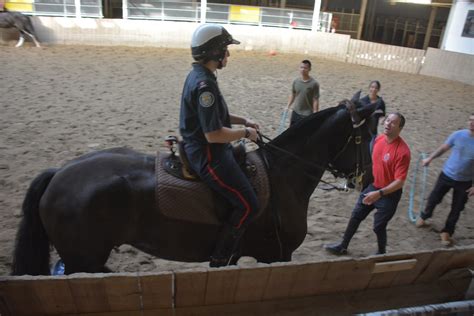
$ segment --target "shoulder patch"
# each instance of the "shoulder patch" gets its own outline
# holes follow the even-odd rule
[[[215,98],[214,94],[209,91],[205,91],[199,95],[199,104],[204,107],[210,107],[214,104],[215,100]]]

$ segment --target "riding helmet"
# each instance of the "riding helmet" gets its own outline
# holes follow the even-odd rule
[[[192,36],[191,47],[192,56],[197,61],[202,61],[206,62],[210,60],[221,61],[224,59],[228,44],[240,44],[240,42],[234,39],[223,26],[216,24],[201,24],[194,32]]]

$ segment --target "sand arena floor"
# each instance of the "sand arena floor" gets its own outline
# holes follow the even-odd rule
[[[0,275],[9,274],[16,230],[20,219],[20,209],[26,189],[33,178],[43,169],[60,166],[65,162],[90,151],[126,145],[136,150],[152,154],[161,146],[166,135],[177,134],[180,96],[184,80],[190,68],[191,58],[188,50],[118,47],[70,46],[53,46],[36,49],[29,47],[17,48],[2,46],[0,52],[2,78],[0,112]],[[298,75],[297,69],[301,59],[310,58],[314,64],[312,74],[321,84],[321,109],[331,107],[361,88],[365,94],[370,80],[377,79],[382,83],[381,95],[385,100],[389,112],[400,111],[407,117],[407,123],[402,135],[412,149],[412,166],[421,152],[430,152],[440,145],[452,131],[467,127],[467,120],[473,109],[474,90],[472,86],[445,80],[378,69],[332,61],[309,56],[289,54],[270,56],[264,53],[232,51],[228,67],[218,73],[220,87],[232,112],[252,118],[259,122],[265,135],[276,136],[282,109],[286,106],[292,80]],[[322,249],[323,244],[338,240],[343,233],[357,196],[356,192],[343,193],[334,191],[325,191],[317,188],[309,204],[308,234],[304,242],[294,254],[294,261],[321,261],[333,258]],[[389,224],[387,249],[390,253],[415,251],[440,248],[439,234],[449,210],[451,194],[437,209],[430,229],[417,229],[408,221],[407,212],[409,187],[406,187],[396,215]],[[112,253],[108,264],[114,271],[159,271],[178,268],[207,266],[207,263],[181,263],[165,261],[141,252],[124,244]],[[372,216],[361,225],[350,246],[350,256],[361,257],[370,255],[376,250],[376,239],[372,229]],[[455,235],[458,247],[474,243],[474,225],[473,202],[471,198],[461,216]],[[430,167],[427,191],[430,191],[447,155],[434,161]],[[327,181],[334,181],[331,176],[324,176]]]

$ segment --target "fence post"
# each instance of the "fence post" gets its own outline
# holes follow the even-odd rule
[[[319,27],[319,16],[321,5],[321,0],[315,0],[312,23],[312,31],[318,31]]]
[[[74,2],[75,4],[76,18],[81,18],[81,4],[80,0],[75,0]]]
[[[207,4],[207,0],[201,0],[201,23],[206,23],[206,18]]]
[[[128,0],[122,0],[122,18],[124,19],[128,19]]]

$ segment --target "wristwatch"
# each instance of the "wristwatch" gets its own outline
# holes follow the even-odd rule
[[[244,136],[245,138],[249,138],[250,134],[251,134],[249,129],[247,128],[245,128],[245,135]]]
[[[385,196],[384,195],[384,193],[382,189],[378,190],[378,192],[379,192],[381,197]]]

